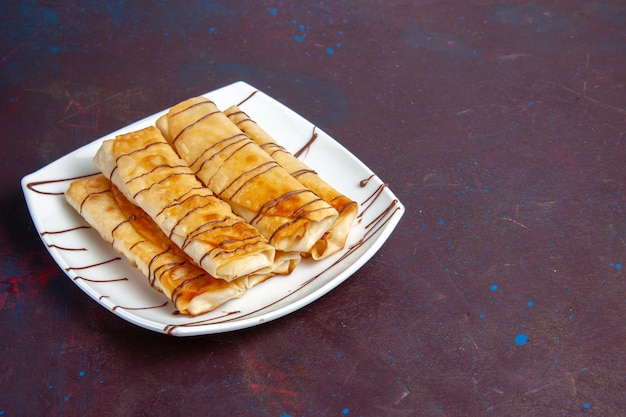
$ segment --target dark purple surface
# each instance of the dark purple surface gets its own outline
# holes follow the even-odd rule
[[[626,173],[626,6],[623,1],[404,1],[356,2],[95,2],[5,2],[0,5],[0,122],[2,170],[0,255],[2,275],[0,282],[1,337],[0,416],[158,416],[165,415],[264,416],[623,416],[626,411]],[[242,79],[286,104],[328,132],[386,180],[408,209],[398,228],[379,253],[348,281],[312,305],[275,322],[235,333],[181,339],[155,334],[122,321],[83,294],[51,260],[31,223],[19,185],[21,177],[88,142],[182,100]]]

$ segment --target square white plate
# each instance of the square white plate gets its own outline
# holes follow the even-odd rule
[[[63,194],[73,179],[98,172],[91,160],[103,140],[152,125],[166,110],[141,120],[82,147],[23,178],[21,184],[33,222],[49,252],[59,266],[78,287],[108,310],[128,321],[146,329],[178,336],[200,335],[230,331],[250,327],[279,318],[305,306],[332,290],[359,269],[378,251],[397,225],[405,210],[393,193],[369,168],[327,134],[285,106],[244,82],[237,82],[204,95],[215,102],[220,109],[243,102],[240,107],[254,120],[292,153],[305,149],[300,158],[337,189],[358,203],[360,213],[352,228],[346,247],[340,253],[321,261],[303,260],[291,275],[273,278],[252,288],[241,298],[229,301],[211,312],[195,317],[180,315],[166,297],[150,287],[146,278],[113,250],[66,202]],[[315,133],[315,141],[306,146]]]

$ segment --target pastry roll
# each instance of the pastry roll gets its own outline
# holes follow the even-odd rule
[[[103,175],[75,181],[71,184],[66,193],[66,199],[75,210],[119,253],[123,255],[148,278],[150,285],[167,296],[181,313],[195,316],[214,309],[228,300],[242,296],[248,288],[264,280],[272,274],[246,276],[230,281],[215,278],[199,267],[162,232],[145,212],[127,200],[115,186]]]
[[[336,190],[321,178],[317,173],[275,141],[270,135],[237,106],[232,106],[224,111],[228,118],[303,185],[310,189],[336,209],[339,215],[329,229],[314,245],[310,251],[311,257],[316,260],[330,256],[344,247],[352,225],[358,213],[358,207],[357,203]]]
[[[213,102],[203,97],[197,97],[185,101],[175,106],[156,123],[163,134],[205,185],[231,205],[233,211],[245,219],[262,233],[276,249],[289,252],[309,252],[313,246],[326,232],[338,216],[337,211],[312,191],[298,182],[273,159],[226,117]]]
[[[233,213],[229,205],[203,186],[185,162],[178,157],[155,126],[119,136],[113,140],[105,140],[94,157],[94,162],[101,172],[115,184],[126,198],[144,210],[170,239],[183,250],[197,264],[214,277],[230,281],[252,273],[264,273],[273,270],[275,250],[260,233],[243,219]]]

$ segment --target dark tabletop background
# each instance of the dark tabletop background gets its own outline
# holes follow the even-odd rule
[[[240,416],[626,416],[626,180],[626,3],[617,0],[591,1],[420,0],[287,2],[283,1],[33,1],[4,1],[0,7],[0,155],[1,161],[0,300],[0,416],[160,416],[183,415]],[[121,320],[84,295],[52,261],[29,219],[19,179],[80,146],[190,97],[242,79],[294,109],[346,146],[386,182],[406,206],[406,214],[385,246],[349,280],[313,304],[288,316],[254,328],[220,335],[179,338],[153,333]]]

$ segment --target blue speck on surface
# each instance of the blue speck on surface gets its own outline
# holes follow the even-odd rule
[[[518,345],[524,345],[526,344],[528,340],[528,336],[524,334],[520,333],[515,336],[515,343]]]
[[[328,47],[326,50],[326,52],[330,55],[334,54],[334,52],[333,48]]]
[[[84,375],[85,377],[85,372],[84,371],[80,371],[79,374],[79,376],[83,377]]]
[[[342,411],[342,414],[347,415],[349,413],[349,409],[348,408],[344,408]]]
[[[527,304],[528,307],[532,307],[534,305],[534,301],[528,301]]]
[[[616,269],[622,269],[622,265],[620,263],[616,263],[615,266]]]
[[[583,403],[583,408],[587,409],[590,408],[590,404],[586,403]]]
[[[493,291],[499,290],[498,289],[498,288],[497,284],[493,284],[490,286],[490,290]]]
[[[270,14],[272,14],[274,16],[278,15],[277,14],[277,9],[275,8],[270,8],[269,10]]]
[[[439,220],[439,224],[442,225],[446,224],[445,223],[444,220]]]

